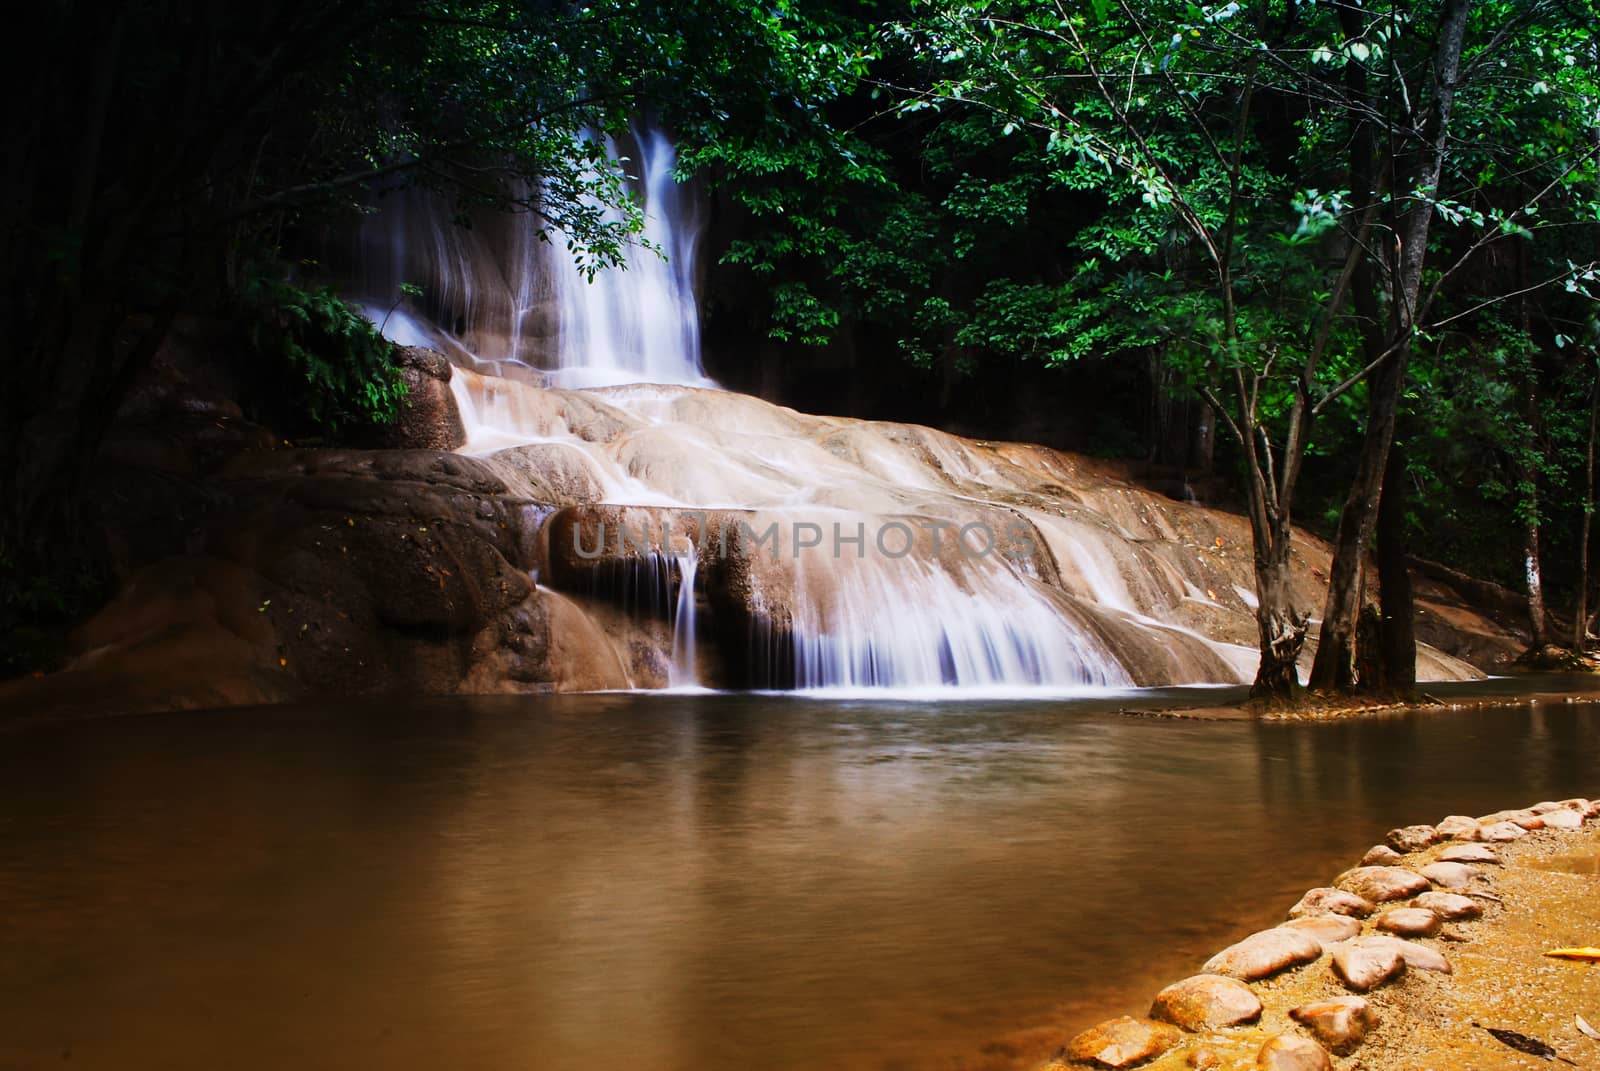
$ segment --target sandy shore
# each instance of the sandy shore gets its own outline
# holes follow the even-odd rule
[[[1193,1068],[1368,1071],[1443,1071],[1447,1069],[1600,1068],[1600,1042],[1582,1032],[1580,1018],[1600,1029],[1600,964],[1549,958],[1543,953],[1557,948],[1600,945],[1600,804],[1565,800],[1520,811],[1395,830],[1365,863],[1332,879],[1337,893],[1316,889],[1292,912],[1302,917],[1225,950],[1206,965],[1204,980],[1188,979],[1157,996],[1148,1019],[1112,1019],[1083,1033],[1045,1066],[1055,1071],[1084,1067],[1143,1067],[1163,1071]],[[1380,962],[1393,948],[1404,954],[1397,971]],[[1401,922],[1418,927],[1414,936],[1391,936]],[[1518,1051],[1516,1045],[1549,1048],[1544,1056]],[[1440,855],[1478,860],[1441,864]],[[1351,889],[1371,899],[1360,906]],[[1319,940],[1300,948],[1308,934]]]

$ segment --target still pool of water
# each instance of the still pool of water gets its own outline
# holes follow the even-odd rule
[[[1092,702],[871,702],[726,695],[611,695],[326,705],[37,725],[0,734],[0,1069],[478,1069],[694,1071],[921,1071],[1028,1066],[1069,1032],[1109,1013],[1141,1010],[1151,993],[1230,940],[1279,918],[1304,888],[1325,882],[1393,825],[1600,791],[1600,704],[1559,703],[1326,724],[1188,722],[1119,716]]]

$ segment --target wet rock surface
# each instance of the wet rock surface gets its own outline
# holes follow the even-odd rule
[[[1440,839],[1439,831],[1433,825],[1413,825],[1390,830],[1386,837],[1386,844],[1396,852],[1405,853],[1417,852],[1430,846]]]
[[[1430,911],[1443,920],[1450,921],[1470,920],[1480,917],[1483,913],[1483,908],[1479,901],[1467,896],[1448,892],[1435,891],[1420,895],[1413,902],[1413,906]]]
[[[1493,849],[1481,844],[1461,844],[1444,848],[1436,856],[1437,862],[1454,862],[1468,864],[1479,864],[1498,865],[1502,859]]]
[[[1202,973],[1167,987],[1158,993],[1150,1010],[1150,1018],[1175,1025],[1190,1031],[1214,1029],[1251,1022],[1258,1018],[1262,1009],[1261,1001],[1249,987],[1232,978]]]
[[[1212,957],[1204,966],[1204,972],[1250,981],[1268,977],[1289,968],[1313,961],[1322,955],[1322,944],[1305,931],[1281,927],[1255,933]]]
[[[1291,1009],[1289,1016],[1309,1029],[1318,1042],[1335,1054],[1346,1055],[1355,1050],[1378,1021],[1378,1017],[1365,998],[1347,995],[1314,1002]]]
[[[1100,1024],[1075,1037],[1067,1046],[1064,1054],[1070,1063],[1095,1067],[1117,1069],[1136,1067],[1164,1053],[1179,1043],[1183,1035],[1179,1030],[1168,1024],[1124,1016]]]
[[[1297,1035],[1284,1033],[1272,1038],[1265,1043],[1257,1056],[1256,1065],[1261,1071],[1330,1071],[1332,1065],[1327,1052],[1314,1041]]]
[[[1289,912],[1291,918],[1309,917],[1323,915],[1340,915],[1358,918],[1364,918],[1372,913],[1374,906],[1371,901],[1350,891],[1328,887],[1309,890]]]
[[[1401,937],[1411,938],[1432,936],[1438,933],[1441,923],[1440,917],[1432,911],[1424,907],[1411,907],[1388,910],[1374,919],[1374,928]]]
[[[1397,977],[1405,968],[1405,960],[1400,951],[1388,945],[1376,943],[1373,938],[1361,938],[1341,944],[1332,950],[1331,964],[1334,974],[1349,988],[1359,993],[1365,993]]]
[[[1429,889],[1429,880],[1417,872],[1398,867],[1386,866],[1382,867],[1358,867],[1341,876],[1338,882],[1339,887],[1375,904],[1401,899],[1407,899]]]
[[[1443,861],[1432,863],[1419,868],[1418,873],[1435,886],[1446,889],[1464,888],[1470,885],[1479,872],[1474,866],[1462,862]]]

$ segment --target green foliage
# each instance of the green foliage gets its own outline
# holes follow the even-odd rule
[[[362,313],[342,300],[329,288],[304,289],[273,273],[259,273],[246,282],[241,299],[249,339],[264,376],[280,389],[293,413],[302,415],[324,432],[335,433],[351,426],[390,424],[397,419],[406,396],[406,387],[393,360],[393,346]]]

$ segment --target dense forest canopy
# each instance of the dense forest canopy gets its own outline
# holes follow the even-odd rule
[[[301,239],[322,223],[360,218],[387,189],[420,184],[472,209],[527,213],[588,272],[614,270],[642,217],[599,137],[649,113],[676,134],[682,177],[702,183],[725,217],[713,280],[747,327],[799,365],[840,346],[900,377],[936,380],[942,399],[1024,361],[1148,398],[1150,419],[1110,430],[1101,445],[1198,479],[1219,472],[1253,523],[1264,693],[1289,694],[1310,615],[1323,620],[1313,685],[1408,690],[1415,679],[1408,572],[1414,550],[1527,591],[1531,640],[1584,640],[1591,607],[1587,567],[1600,338],[1600,92],[1595,0],[1190,3],[1179,0],[897,0],[887,3],[322,2],[242,6],[197,0],[128,4],[112,16],[73,2],[46,7],[44,31],[19,61],[3,225],[7,272],[0,514],[6,616],[74,612],[94,539],[77,522],[87,470],[120,402],[180,312],[236,319],[245,351],[296,387],[289,402],[332,433],[391,418],[403,401],[385,343],[322,280]],[[1337,546],[1326,607],[1292,606],[1284,580],[1297,518],[1327,531]],[[1367,553],[1374,549],[1383,613],[1363,622]]]

